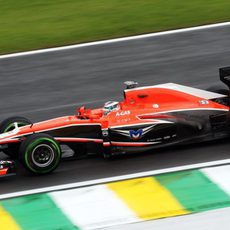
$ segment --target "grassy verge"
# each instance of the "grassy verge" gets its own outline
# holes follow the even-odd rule
[[[13,52],[71,44],[124,36],[165,30],[192,26],[226,21],[230,21],[230,1],[228,0],[163,0],[58,0],[54,1],[48,0],[36,0],[32,1],[24,0],[0,0],[0,54]]]

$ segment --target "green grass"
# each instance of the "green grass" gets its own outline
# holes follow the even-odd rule
[[[230,19],[230,0],[131,0],[57,0],[53,1],[47,0],[0,0],[0,54],[6,53],[72,44],[104,39],[165,30],[226,21]]]

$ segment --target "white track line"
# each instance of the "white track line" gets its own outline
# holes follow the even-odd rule
[[[63,185],[54,186],[42,188],[23,191],[12,193],[11,193],[0,195],[0,200],[15,197],[26,195],[41,193],[49,192],[53,191],[69,189],[81,187],[86,186],[90,186],[98,184],[102,184],[117,181],[131,179],[142,177],[144,177],[161,174],[169,173],[187,170],[196,169],[214,166],[221,165],[230,164],[230,159],[226,159],[224,160],[214,161],[202,163],[188,165],[176,167],[157,170],[143,172],[126,175],[112,177],[100,179],[81,182],[72,183]]]
[[[119,42],[128,41],[133,40],[160,36],[173,34],[180,33],[195,31],[200,30],[215,28],[219,27],[228,26],[230,25],[230,22],[225,22],[223,23],[219,23],[201,26],[187,28],[181,29],[172,30],[160,32],[146,34],[133,36],[118,38],[106,40],[92,42],[80,44],[65,46],[52,48],[42,49],[31,51],[22,52],[9,54],[4,55],[0,55],[0,59],[4,59],[22,56],[37,54],[40,54],[50,52],[60,51],[78,48],[93,46],[97,45],[101,45]]]

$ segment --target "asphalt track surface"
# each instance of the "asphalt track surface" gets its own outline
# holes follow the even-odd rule
[[[123,81],[132,80],[138,81],[142,85],[149,85],[172,82],[205,89],[211,85],[221,84],[218,77],[218,68],[230,65],[230,26],[175,34],[95,46],[78,48],[69,50],[4,59],[0,59],[0,120],[16,114],[28,117],[33,121],[37,121],[63,115],[74,114],[76,108],[83,104],[89,107],[99,106],[108,100],[122,99]],[[93,157],[76,161],[64,161],[53,174],[45,176],[29,176],[19,169],[17,177],[11,178],[6,178],[0,181],[0,194],[69,183],[102,178],[183,165],[230,158],[230,144],[228,140],[190,146],[155,150],[149,153],[138,154],[126,157],[120,157],[109,162],[100,157]]]

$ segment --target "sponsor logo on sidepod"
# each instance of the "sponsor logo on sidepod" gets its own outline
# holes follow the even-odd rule
[[[143,130],[141,129],[136,130],[138,131],[131,130],[129,131],[130,137],[130,138],[134,140],[141,139],[143,132]]]
[[[140,139],[154,128],[155,124],[153,125],[151,125],[151,126],[139,129],[137,131],[133,130],[113,130],[117,133],[124,136],[128,137],[133,140],[137,140]]]

